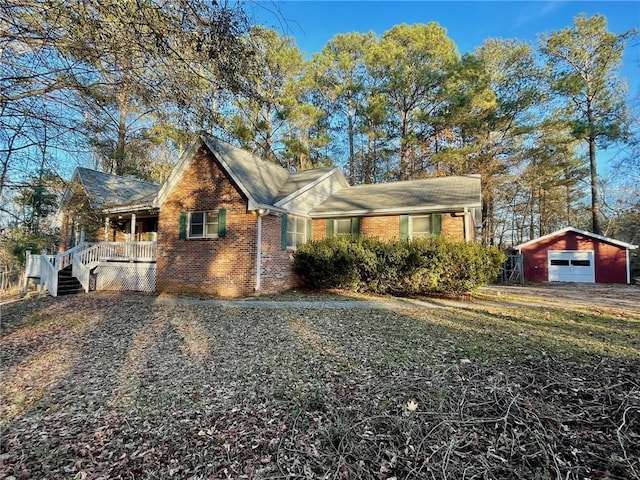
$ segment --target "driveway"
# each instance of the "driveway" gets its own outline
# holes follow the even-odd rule
[[[482,288],[481,292],[491,296],[498,296],[502,295],[524,297],[534,303],[542,303],[552,305],[568,306],[568,302],[577,306],[609,308],[617,308],[631,311],[640,312],[640,286],[634,285],[605,284],[567,283],[544,283],[521,286],[512,286],[494,285]]]

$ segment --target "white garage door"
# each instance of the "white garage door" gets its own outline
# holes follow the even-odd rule
[[[548,251],[548,281],[574,282],[595,283],[594,251],[582,250],[584,251]]]

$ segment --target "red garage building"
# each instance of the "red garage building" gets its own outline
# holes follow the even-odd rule
[[[630,283],[629,250],[637,248],[637,246],[582,230],[568,227],[513,247],[523,256],[523,272],[525,281],[541,282],[554,281],[596,283]]]

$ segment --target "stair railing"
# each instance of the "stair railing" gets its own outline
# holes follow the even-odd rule
[[[97,265],[101,248],[101,244],[97,244],[73,254],[72,267],[72,274],[81,284],[85,292],[89,292],[90,286],[90,279],[91,269]]]
[[[46,285],[51,296],[55,297],[57,296],[58,282],[58,270],[56,265],[54,263],[56,258],[51,258],[47,255],[46,250],[43,250],[41,254],[40,263],[40,287],[42,291],[44,285]]]
[[[86,242],[82,242],[70,249],[56,255],[55,260],[55,265],[57,268],[57,270],[61,270],[66,267],[72,265],[73,259],[74,254],[83,250],[88,247]]]

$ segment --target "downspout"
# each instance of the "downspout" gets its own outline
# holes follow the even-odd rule
[[[463,226],[463,233],[464,239],[466,243],[469,243],[470,239],[469,240],[468,223],[467,225],[469,215],[469,211],[467,207],[464,207]]]
[[[625,249],[626,253],[626,262],[627,284],[631,284],[630,262],[629,252],[629,248],[627,248]]]
[[[256,260],[256,277],[254,291],[259,293],[261,286],[261,255],[262,247],[261,249],[262,239],[262,217],[269,214],[271,210],[259,209],[256,212],[258,216],[257,221],[257,237]]]

